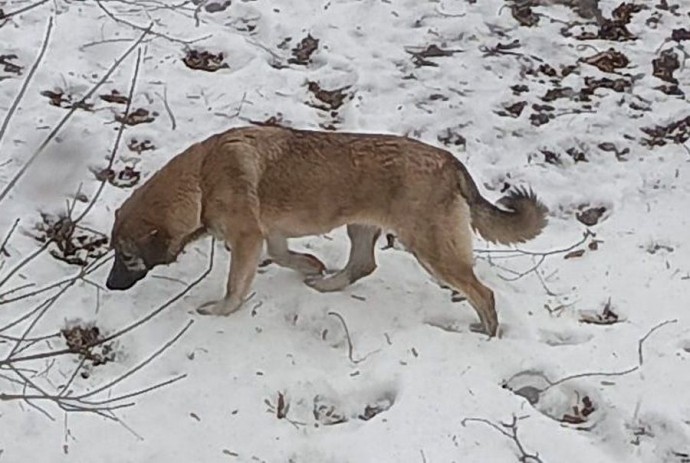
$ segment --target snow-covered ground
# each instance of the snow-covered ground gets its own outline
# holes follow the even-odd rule
[[[533,28],[519,23],[500,0],[311,0],[200,2],[55,0],[0,21],[0,107],[6,118],[41,48],[49,18],[54,20],[47,49],[0,142],[0,188],[8,193],[0,202],[0,243],[20,218],[0,257],[0,328],[27,316],[26,320],[0,332],[0,462],[514,462],[690,462],[690,327],[686,313],[690,304],[690,149],[674,142],[650,148],[642,128],[666,125],[690,116],[686,93],[690,89],[683,35],[672,30],[690,26],[690,4],[681,0],[639,2],[626,27],[632,40],[581,39],[582,32],[598,33],[596,24],[565,5],[544,5],[518,11],[516,16],[540,20]],[[40,337],[77,324],[94,323],[106,336],[154,311],[202,274],[209,264],[210,240],[194,244],[175,265],[160,269],[126,293],[101,290],[109,262],[87,276],[26,298],[13,299],[79,273],[82,268],[53,258],[54,244],[25,265],[21,264],[42,246],[34,237],[42,213],[58,214],[73,206],[73,218],[93,199],[100,184],[93,172],[106,168],[125,105],[100,99],[114,90],[127,96],[138,52],[132,51],[87,101],[94,106],[76,110],[12,189],[6,188],[70,109],[64,107],[84,96],[153,20],[153,30],[144,40],[131,110],[146,109],[154,120],[126,127],[112,169],[149,175],[188,145],[218,131],[274,117],[289,126],[403,134],[447,147],[463,161],[489,198],[495,201],[508,186],[531,185],[551,210],[546,232],[517,253],[476,240],[477,274],[495,291],[502,335],[494,340],[469,331],[475,312],[432,281],[409,254],[396,248],[378,250],[379,270],[341,293],[316,294],[295,273],[270,265],[256,278],[253,298],[238,313],[223,319],[196,316],[193,308],[223,292],[228,256],[218,243],[211,275],[152,319],[115,340],[107,363],[81,369],[76,354],[19,362],[18,357],[65,348],[62,336],[35,342],[22,352],[13,352],[17,336]],[[107,184],[76,234],[109,233],[114,210],[132,190]],[[96,390],[83,401],[103,400],[142,390],[184,374],[184,379],[132,398],[136,405],[94,413],[62,411],[56,403]],[[295,241],[337,269],[348,255],[344,230]],[[222,54],[226,65],[214,72],[190,69],[182,60],[190,50]],[[663,55],[670,64],[677,55],[677,89],[659,90],[672,84],[654,76],[652,61]],[[334,111],[320,109],[310,81],[326,92],[346,87],[343,105]],[[194,323],[175,343],[139,370],[99,392],[168,343],[191,319]],[[307,35],[318,41],[315,52],[295,58],[292,52]],[[32,1],[8,1],[0,5],[5,15],[32,5]],[[611,18],[619,0],[598,3],[604,18]],[[672,133],[682,143],[690,120]],[[452,53],[428,57],[431,45]],[[53,305],[39,305],[65,288]],[[27,402],[12,399],[21,394],[40,397]],[[135,152],[146,140],[156,148]],[[616,53],[587,59],[613,48]],[[47,308],[39,319],[35,307]]]

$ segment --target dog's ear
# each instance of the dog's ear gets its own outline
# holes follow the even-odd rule
[[[141,249],[142,256],[146,264],[149,268],[159,265],[171,263],[175,256],[171,252],[170,246],[171,244],[171,240],[168,234],[164,231],[155,228],[149,235],[144,246]]]

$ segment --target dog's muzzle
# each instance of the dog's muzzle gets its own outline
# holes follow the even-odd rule
[[[121,259],[116,256],[115,260],[107,279],[106,283],[106,287],[111,290],[126,290],[132,287],[137,282],[146,276],[148,270],[146,269],[138,271],[133,271],[129,270]]]

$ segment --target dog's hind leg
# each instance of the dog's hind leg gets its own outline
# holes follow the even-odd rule
[[[470,229],[461,215],[450,213],[438,223],[432,224],[419,224],[415,227],[414,235],[400,236],[401,241],[413,254],[424,268],[437,279],[465,295],[481,321],[481,326],[471,325],[471,331],[483,331],[491,336],[497,335],[498,323],[493,291],[479,281],[473,272],[473,259]]]
[[[332,275],[324,277],[314,277],[305,279],[305,283],[316,290],[323,292],[329,292],[341,290],[362,278],[370,274],[376,269],[375,250],[375,244],[382,230],[375,226],[355,224],[351,224],[347,226],[347,232],[351,243],[349,259],[345,267]]]
[[[273,232],[266,239],[268,255],[273,262],[280,266],[289,268],[297,271],[306,276],[315,276],[323,274],[326,269],[325,265],[316,257],[310,254],[295,252],[289,249],[286,237],[277,233]]]

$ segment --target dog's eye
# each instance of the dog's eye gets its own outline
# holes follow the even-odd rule
[[[124,253],[120,253],[121,259],[126,267],[130,270],[135,271],[144,269],[146,266],[142,258]]]

